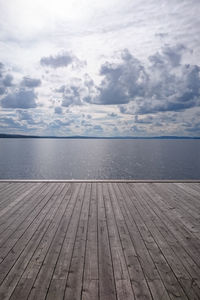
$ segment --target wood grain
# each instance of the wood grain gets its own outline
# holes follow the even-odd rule
[[[124,300],[200,300],[200,183],[194,182],[118,181],[111,181],[31,181],[12,181],[0,182],[0,299],[24,300],[28,299],[47,300]]]

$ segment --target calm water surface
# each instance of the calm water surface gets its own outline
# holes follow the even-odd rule
[[[94,139],[24,139],[0,139],[0,178],[3,179],[200,179],[200,140],[106,140],[102,139],[98,140]]]

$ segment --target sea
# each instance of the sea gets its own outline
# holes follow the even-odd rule
[[[2,138],[0,141],[0,179],[94,179],[151,179],[155,180],[164,179],[200,179],[200,140],[186,139],[76,139],[62,139],[8,138]]]

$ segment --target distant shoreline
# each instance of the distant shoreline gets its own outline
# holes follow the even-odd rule
[[[139,136],[141,137],[127,136],[123,136],[125,137],[119,136],[109,137],[101,136],[103,137],[93,136],[38,136],[30,135],[12,134],[0,134],[0,138],[18,138],[45,139],[200,139],[200,137],[179,136],[155,136],[147,137]]]

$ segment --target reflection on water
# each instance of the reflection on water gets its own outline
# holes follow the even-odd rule
[[[200,140],[128,140],[64,139],[0,139],[0,179],[10,179],[14,178],[21,179],[200,179]]]

